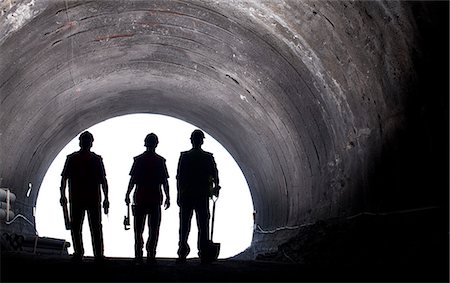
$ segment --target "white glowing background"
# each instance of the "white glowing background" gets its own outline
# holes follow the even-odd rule
[[[124,231],[123,220],[126,213],[126,206],[124,200],[129,180],[129,173],[134,157],[145,151],[144,142],[145,136],[152,132],[158,135],[159,142],[156,152],[165,158],[168,170],[171,201],[171,207],[167,210],[162,209],[162,219],[156,257],[177,257],[179,220],[179,209],[176,203],[176,171],[180,152],[191,149],[190,134],[196,127],[183,121],[166,116],[150,114],[133,114],[107,120],[88,129],[94,136],[92,151],[102,156],[106,171],[109,188],[110,211],[108,216],[102,215],[105,257],[134,257],[134,243],[133,220],[131,215],[131,230]],[[221,250],[219,258],[231,257],[245,250],[251,244],[253,224],[253,205],[247,183],[238,165],[225,148],[205,132],[203,149],[213,153],[217,164],[222,189],[216,207],[214,234],[213,241],[221,243]],[[70,231],[65,230],[62,210],[59,203],[61,174],[67,154],[79,150],[78,134],[58,155],[49,168],[41,186],[36,208],[36,226],[40,236],[58,238],[72,242]],[[188,242],[191,248],[190,258],[197,257],[197,231],[194,214]],[[86,214],[83,229],[83,240],[86,256],[93,256],[90,233]],[[145,245],[148,235],[148,226],[144,231],[144,256],[146,256]],[[72,243],[68,253],[73,252]]]

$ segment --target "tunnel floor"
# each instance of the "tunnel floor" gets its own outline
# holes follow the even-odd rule
[[[73,263],[70,256],[53,256],[3,252],[1,259],[1,282],[112,282],[167,281],[172,282],[176,281],[229,282],[241,281],[254,282],[282,281],[301,282],[309,281],[318,282],[381,282],[394,281],[413,282],[424,281],[428,282],[439,281],[429,277],[429,268],[404,266],[400,263],[396,266],[366,266],[362,264],[358,266],[311,266],[295,264],[260,261],[220,260],[210,264],[203,264],[197,259],[190,259],[184,264],[179,264],[172,258],[157,258],[157,264],[150,264],[134,265],[131,258],[108,258],[105,263],[97,263],[90,257],[86,257],[82,263]]]

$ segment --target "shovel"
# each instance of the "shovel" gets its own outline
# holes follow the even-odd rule
[[[215,208],[218,197],[214,198],[214,196],[212,197],[213,203],[212,220],[211,227],[211,231],[210,240],[208,241],[209,245],[208,250],[208,259],[211,261],[216,261],[220,252],[220,243],[215,243],[212,241],[213,237],[214,228]]]

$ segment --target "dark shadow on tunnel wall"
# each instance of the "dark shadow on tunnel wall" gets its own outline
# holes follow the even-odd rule
[[[405,125],[383,145],[380,157],[374,165],[371,185],[373,191],[377,191],[376,198],[375,211],[395,211],[411,209],[432,208],[399,221],[393,229],[392,242],[397,244],[392,254],[403,252],[409,255],[411,265],[415,261],[425,264],[421,267],[433,270],[437,279],[448,281],[449,257],[449,67],[449,3],[445,1],[425,3],[412,2],[412,12],[417,20],[420,36],[418,44],[413,50],[413,64],[417,80],[412,79],[407,86],[407,100],[405,104]],[[433,16],[424,18],[424,9]]]
[[[377,280],[449,281],[449,25],[449,3],[445,1],[435,2],[410,2],[420,36],[417,43],[413,48],[413,68],[408,82],[400,89],[405,93],[404,112],[393,118],[396,130],[384,133],[383,142],[380,152],[371,152],[369,160],[371,166],[368,180],[361,182],[361,186],[368,187],[367,203],[363,214],[345,219],[331,219],[301,228],[296,236],[289,241],[279,246],[276,253],[260,255],[260,259],[301,262],[333,268],[337,265],[351,266],[365,268],[371,266],[368,271],[378,270],[377,273],[365,274],[361,271],[361,278]],[[382,125],[388,125],[389,121],[383,121]],[[396,272],[398,277],[389,277]]]
[[[360,231],[367,232],[366,239],[374,240],[366,243],[373,256],[372,261],[395,265],[399,264],[410,265],[423,264],[422,268],[429,268],[437,279],[448,279],[449,255],[449,97],[449,3],[445,1],[427,2],[413,2],[409,2],[414,17],[417,21],[419,37],[412,51],[413,69],[401,91],[405,93],[404,112],[393,118],[396,129],[382,138],[381,152],[372,153],[370,173],[368,181],[369,195],[366,211],[381,215],[373,220],[369,216],[364,225],[354,225]],[[390,121],[384,121],[384,125],[389,126]]]
[[[413,50],[413,64],[416,77],[410,76],[411,80],[406,86],[407,98],[404,115],[405,122],[403,127],[387,140],[382,146],[381,154],[374,164],[372,178],[369,183],[376,202],[372,204],[375,212],[383,212],[427,208],[435,208],[435,212],[427,218],[422,219],[425,223],[418,222],[414,224],[416,228],[414,233],[426,237],[420,240],[418,236],[409,239],[417,241],[423,240],[422,244],[429,247],[426,252],[427,258],[419,259],[438,264],[443,264],[448,271],[449,261],[449,214],[449,56],[449,3],[444,1],[426,3],[412,2],[412,12],[417,20],[420,36],[418,43]],[[425,12],[432,16],[424,17]]]
[[[396,248],[405,252],[409,249],[410,261],[420,262],[438,272],[448,281],[449,252],[449,110],[449,3],[444,1],[426,3],[412,2],[412,11],[417,21],[420,37],[418,43],[413,50],[413,64],[416,74],[407,85],[404,117],[405,125],[383,144],[381,154],[374,165],[372,179],[369,183],[374,194],[376,202],[373,207],[376,212],[384,212],[424,208],[423,213],[412,214],[410,218],[400,219],[390,241],[398,241]],[[431,17],[423,16],[427,12]]]
[[[372,203],[372,208],[378,211],[386,211],[427,206],[439,206],[448,209],[449,129],[449,55],[448,2],[441,1],[428,3],[425,7],[432,16],[432,23],[423,13],[424,6],[420,3],[412,2],[412,9],[414,16],[418,21],[419,32],[421,36],[419,42],[413,49],[413,66],[416,76],[409,76],[410,80],[403,91],[407,92],[403,115],[404,123],[394,134],[387,138],[379,156],[374,156],[372,175],[369,183],[377,203]]]

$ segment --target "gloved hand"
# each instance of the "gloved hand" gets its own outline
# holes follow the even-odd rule
[[[67,198],[65,196],[61,196],[60,201],[61,206],[63,206],[67,205]]]
[[[164,206],[166,211],[170,206],[170,198],[166,198]]]
[[[221,188],[219,185],[217,185],[213,188],[212,189],[212,195],[217,197],[219,196],[219,192]]]
[[[109,210],[109,200],[106,198],[103,203],[104,213],[107,214],[108,214]]]

